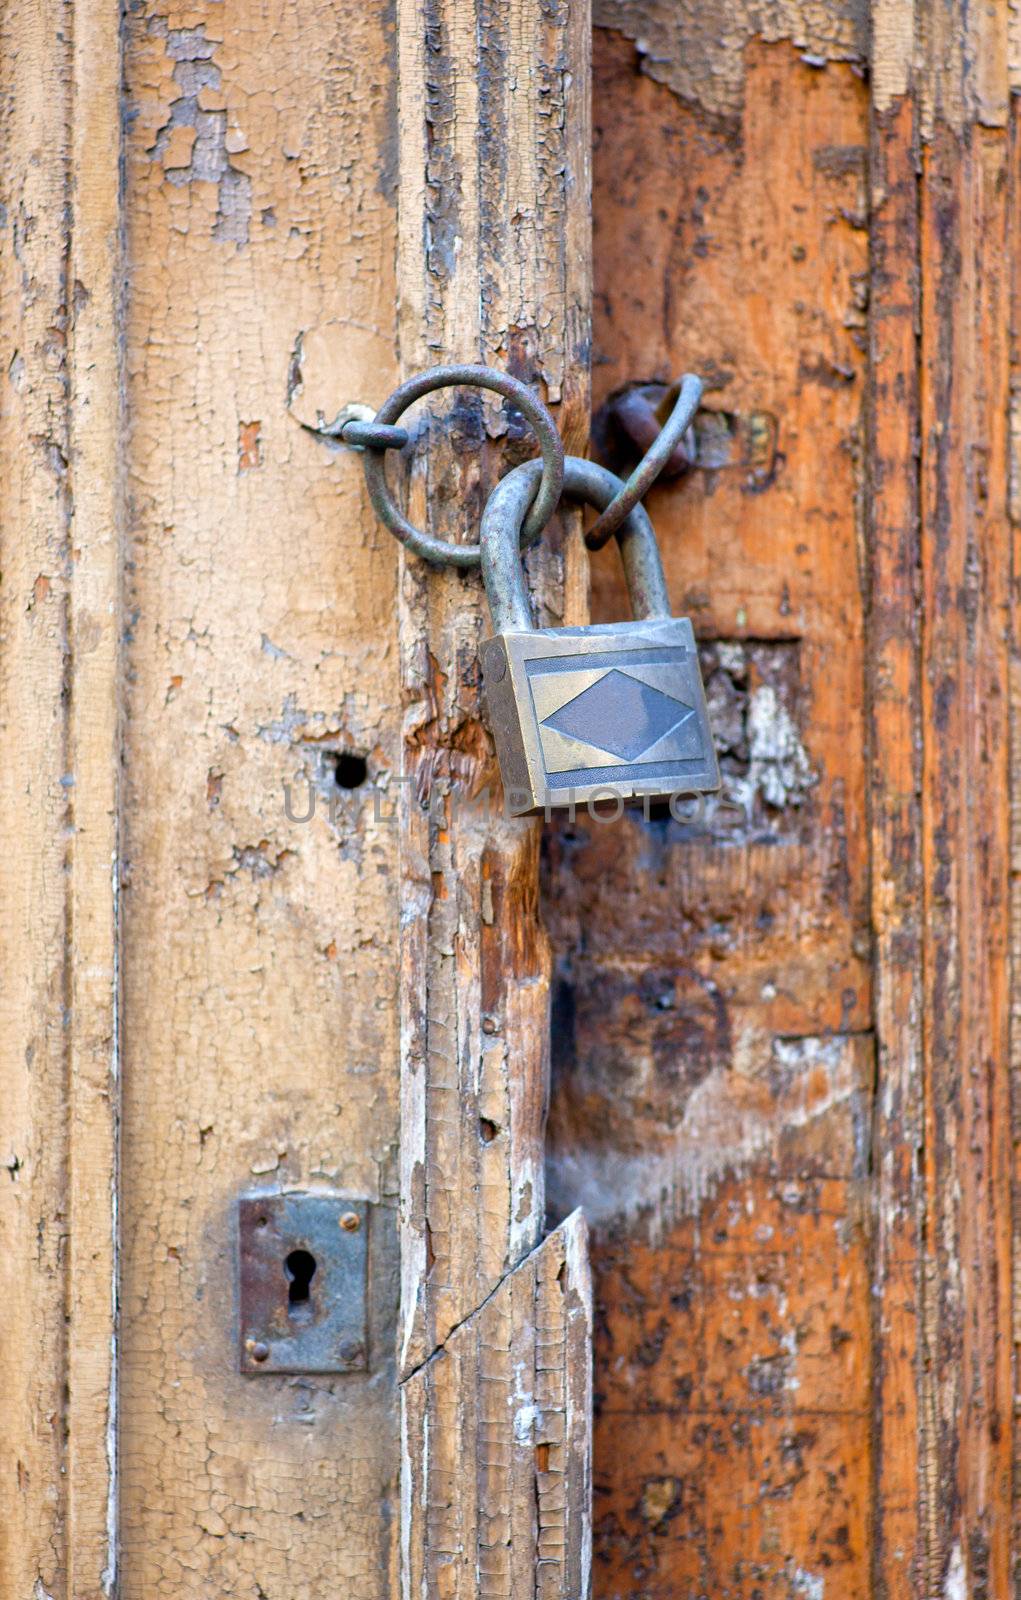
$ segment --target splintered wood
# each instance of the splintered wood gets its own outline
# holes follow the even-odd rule
[[[590,1298],[586,1228],[576,1212],[523,1261],[402,1387],[406,1594],[444,1596],[446,1600],[509,1600],[526,1593],[543,1600],[588,1594],[590,1554]]]
[[[549,950],[537,918],[538,824],[504,817],[492,742],[480,719],[478,659],[489,621],[479,583],[401,555],[398,622],[404,714],[400,846],[402,947],[401,1296],[400,1353],[404,1418],[403,1579],[407,1598],[473,1594],[581,1597],[587,1589],[587,1404],[590,1318],[583,1280],[584,1235],[577,1221],[540,1245],[545,1211],[543,1144],[548,1064]],[[589,19],[585,5],[514,0],[506,6],[399,0],[399,249],[400,351],[404,375],[443,361],[484,360],[532,384],[553,404],[568,449],[583,449],[588,419],[589,257]],[[474,540],[496,469],[535,451],[516,419],[492,395],[434,396],[419,430],[408,505],[412,520],[441,537]],[[542,621],[583,621],[588,577],[575,519],[528,562]],[[561,1368],[562,1396],[545,1392]]]
[[[404,715],[402,821],[402,1360],[405,1370],[423,1361],[539,1240],[544,1214],[542,1146],[547,1064],[548,953],[536,921],[538,828],[534,822],[504,819],[492,743],[480,719],[478,652],[489,623],[480,584],[409,558],[401,565],[399,629]],[[585,438],[588,402],[588,21],[584,6],[513,4],[504,13],[451,3],[430,8],[427,28],[411,0],[400,14],[399,168],[401,359],[406,374],[445,360],[487,360],[538,386],[555,408],[568,448]],[[452,411],[448,392],[429,407],[443,423],[422,429],[410,516],[439,536],[475,539],[501,441],[504,458],[533,448],[494,396],[468,391]],[[588,590],[576,530],[533,557],[541,596],[559,619],[577,618]]]

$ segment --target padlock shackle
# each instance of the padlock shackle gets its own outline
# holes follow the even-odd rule
[[[480,535],[483,576],[495,634],[529,631],[534,627],[520,551],[520,530],[535,495],[542,470],[542,461],[534,460],[515,468],[494,488],[483,513]],[[670,618],[671,612],[661,558],[653,526],[643,506],[637,504],[616,532],[635,620]],[[568,455],[565,460],[563,495],[586,502],[601,512],[625,486],[620,478],[597,463]]]

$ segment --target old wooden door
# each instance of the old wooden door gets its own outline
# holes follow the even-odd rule
[[[583,1204],[594,1232],[595,1321],[594,1586],[605,1597],[1003,1598],[1014,1592],[1013,1419],[1011,1024],[1011,776],[1016,414],[1018,38],[1006,5],[683,5],[674,0],[597,0],[594,54],[594,405],[624,382],[668,378],[689,365],[709,378],[696,472],[650,496],[677,608],[696,617],[725,778],[724,802],[701,829],[631,818],[623,828],[559,825],[548,832],[544,912],[558,956],[550,1160],[555,1205]],[[620,578],[608,556],[596,567],[593,614],[621,606]]]
[[[579,1597],[631,1600],[1005,1600],[1013,1589],[1012,865],[1014,307],[1020,40],[1008,5],[596,0],[397,0],[393,7],[307,0],[4,0],[0,7],[0,506],[0,794],[6,849],[1,937],[0,1594],[4,1600]],[[511,822],[461,803],[496,777],[475,667],[487,617],[476,576],[425,569],[374,522],[356,458],[322,436],[347,401],[379,403],[402,375],[450,359],[491,361],[537,386],[582,454],[591,410],[624,386],[697,370],[707,379],[694,469],[651,495],[676,610],[695,619],[726,786],[705,816]],[[346,1198],[369,1243],[362,1341],[344,1373],[248,1371],[236,1276],[240,1195]],[[414,519],[448,538],[472,538],[489,483],[532,446],[518,416],[470,393],[437,398],[400,467]],[[538,611],[549,622],[619,615],[624,601],[612,551],[588,565],[572,512],[528,565]]]

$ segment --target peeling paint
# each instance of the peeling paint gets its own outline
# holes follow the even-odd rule
[[[260,1594],[341,1592],[370,1600],[396,1587],[399,1444],[392,1338],[396,1314],[397,981],[396,830],[375,829],[360,864],[343,855],[324,806],[307,827],[288,822],[280,786],[289,779],[300,809],[320,742],[396,755],[401,717],[393,624],[396,551],[387,534],[371,534],[355,459],[345,475],[285,415],[282,390],[295,335],[331,308],[392,332],[374,346],[370,378],[392,388],[396,216],[378,191],[380,126],[394,65],[375,9],[322,3],[175,10],[158,1],[123,8],[124,221],[133,283],[124,305],[126,574],[132,625],[124,677],[125,847],[135,871],[125,906],[125,1020],[127,1053],[147,1063],[126,1106],[120,1444],[120,1589],[160,1600],[186,1587]],[[314,1385],[247,1382],[234,1368],[225,1153],[237,1172],[274,1187],[325,1183],[347,1193],[383,1188],[386,1218],[373,1220],[375,1320],[369,1376]],[[340,350],[330,381],[357,393],[368,380],[347,346]]]
[[[531,1443],[533,1435],[534,1426],[540,1413],[533,1400],[524,1400],[515,1409],[513,1421],[513,1429],[515,1441],[520,1445],[525,1445]]]
[[[367,404],[376,410],[386,396],[375,382],[366,393],[341,393],[337,384],[338,371],[354,370],[374,374],[389,371],[394,359],[393,335],[349,317],[339,317],[315,324],[297,333],[290,353],[286,385],[286,404],[291,415],[306,428],[319,431],[335,425],[344,408],[353,401]],[[340,445],[326,443],[334,458],[352,470],[360,470],[358,457]]]
[[[619,32],[634,42],[638,69],[711,117],[729,120],[739,118],[744,100],[744,48],[755,38],[772,44],[789,39],[810,66],[823,66],[828,60],[864,64],[868,49],[868,4],[863,0],[734,0],[724,9],[690,0],[594,0],[594,24]]]
[[[216,183],[218,190],[218,210],[212,229],[213,238],[234,242],[239,248],[248,243],[252,205],[250,177],[233,165],[230,157],[248,147],[229,130],[227,112],[222,100],[222,73],[212,58],[218,45],[207,37],[204,23],[190,29],[171,29],[165,17],[155,16],[149,20],[149,31],[165,39],[167,53],[174,61],[173,77],[182,93],[171,103],[168,119],[159,130],[149,152],[152,161],[163,163],[167,182],[180,187],[193,182]]]
[[[745,828],[775,820],[769,815],[802,807],[818,780],[801,736],[797,718],[801,700],[799,651],[797,643],[719,641],[702,647],[700,651],[711,723],[720,759],[722,786],[720,796],[707,802],[707,826],[732,829],[738,817]]]
[[[761,685],[751,695],[748,716],[750,762],[744,802],[748,810],[756,791],[761,792],[767,804],[778,810],[802,804],[809,790],[818,780],[811,767],[808,756],[789,711],[780,702],[773,685]]]
[[[942,1600],[968,1600],[967,1577],[961,1545],[955,1542],[951,1552],[943,1585]]]

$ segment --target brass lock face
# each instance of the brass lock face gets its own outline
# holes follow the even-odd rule
[[[485,643],[482,654],[485,694],[509,813],[524,814],[600,800],[663,799],[717,790],[720,780],[693,631],[689,619],[671,617],[658,546],[646,512],[638,505],[617,533],[636,620],[582,628],[533,629],[519,553],[520,522],[534,488],[535,464],[529,463],[503,478],[491,497],[482,524],[483,573],[497,635]],[[622,487],[619,479],[596,464],[568,457],[565,491],[602,509]]]
[[[482,656],[490,723],[496,741],[508,810],[516,815],[602,799],[658,798],[715,790],[720,784],[692,625],[684,618],[502,634],[486,642]]]

